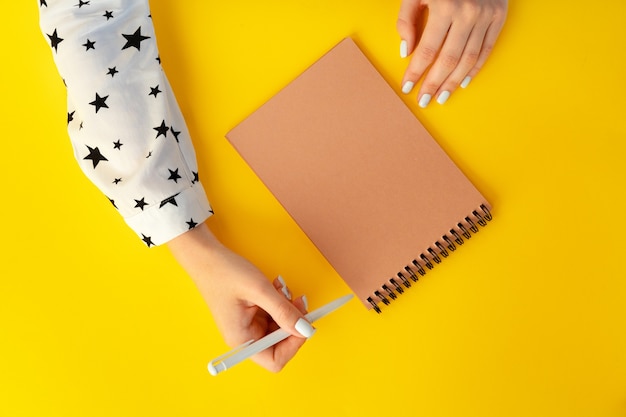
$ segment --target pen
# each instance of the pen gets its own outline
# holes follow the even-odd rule
[[[256,341],[251,340],[216,358],[209,362],[208,369],[211,375],[215,376],[219,373],[228,369],[253,355],[262,351],[276,344],[292,335],[283,329],[278,329]],[[311,323],[317,320],[342,306],[354,296],[352,294],[348,294],[337,299],[305,315],[305,318]]]

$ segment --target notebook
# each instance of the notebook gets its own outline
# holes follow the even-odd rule
[[[350,38],[346,38],[328,52],[227,134],[227,139],[365,306],[380,313],[382,305],[387,305],[467,240],[491,219],[490,205],[436,142]]]

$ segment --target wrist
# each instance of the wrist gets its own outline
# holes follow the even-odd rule
[[[195,281],[200,276],[206,277],[207,274],[201,274],[202,271],[211,270],[217,259],[225,248],[221,243],[213,234],[205,223],[201,223],[194,228],[171,240],[166,244],[175,258]]]

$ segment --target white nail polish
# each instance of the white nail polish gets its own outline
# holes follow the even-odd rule
[[[442,105],[447,101],[450,95],[450,92],[446,90],[442,92],[441,92],[437,99],[437,102]]]
[[[468,86],[472,78],[470,76],[466,76],[463,80],[460,85],[460,87],[465,88]]]
[[[282,277],[283,276],[278,275],[277,278],[277,279],[281,285],[282,287],[286,286],[286,283]]]
[[[401,58],[406,58],[408,55],[408,45],[406,41],[407,40],[401,40],[400,47],[400,54]]]
[[[316,329],[307,321],[303,318],[301,318],[296,322],[295,327],[295,329],[303,336],[307,338],[310,338],[315,333]]]
[[[288,300],[292,300],[292,296],[288,288],[286,287],[282,287],[281,291]]]
[[[279,275],[277,278],[279,282],[281,285],[281,291],[285,296],[287,299],[291,300],[292,298],[292,296],[283,278]]]
[[[418,103],[421,108],[426,108],[430,102],[431,98],[431,95],[429,94],[423,94]]]
[[[304,307],[305,310],[308,311],[308,307],[309,307],[308,303],[308,299],[305,294],[301,297]]]
[[[414,86],[414,82],[410,81],[406,81],[402,87],[402,91],[405,95],[406,94],[410,93]]]

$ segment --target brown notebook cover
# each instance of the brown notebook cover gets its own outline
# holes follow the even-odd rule
[[[346,38],[225,136],[363,303],[379,312],[381,303],[387,304],[468,238],[490,219],[489,204],[444,152],[362,53],[351,39]]]

